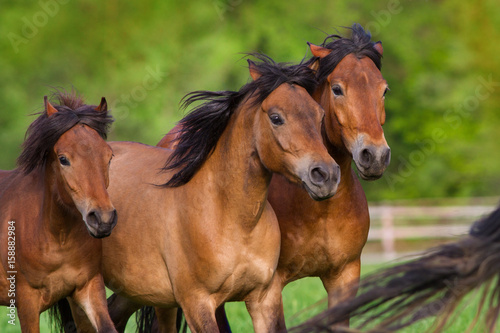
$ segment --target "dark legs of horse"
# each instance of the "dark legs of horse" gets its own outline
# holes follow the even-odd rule
[[[110,316],[118,332],[123,333],[125,330],[127,323],[129,319],[135,312],[141,308],[141,305],[135,303],[124,297],[117,294],[113,294],[108,298],[107,302]]]
[[[157,319],[155,324],[157,324],[157,328],[153,327],[153,332],[164,333],[177,333],[177,316],[178,308],[161,308],[155,307],[155,311]]]
[[[171,309],[167,309],[155,308],[156,312],[158,318],[159,328],[158,332],[162,333],[165,332],[176,332],[180,329],[178,321],[178,311],[180,310],[181,315],[183,315],[183,311],[178,308],[174,309],[175,311],[174,313]],[[223,304],[217,308],[215,314],[217,324],[220,333],[232,333],[224,308],[224,304]],[[177,326],[177,330],[171,330],[171,328]]]
[[[218,307],[215,314],[217,322],[217,324],[221,333],[231,333],[231,329],[226,315],[224,307],[225,306],[223,303],[222,305]]]
[[[355,297],[357,292],[357,284],[359,283],[360,269],[360,259],[358,259],[345,265],[341,271],[342,272],[336,272],[322,276],[321,279],[328,295],[328,309],[343,301]],[[341,324],[349,327],[349,320],[347,320]]]
[[[185,326],[181,322],[184,315],[182,310],[179,308],[170,308],[168,309],[155,307],[156,318],[153,321],[152,332],[157,333],[184,332],[182,330]],[[220,333],[231,333],[230,326],[226,316],[223,303],[216,311],[215,314],[218,328]]]

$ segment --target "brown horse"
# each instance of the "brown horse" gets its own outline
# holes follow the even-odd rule
[[[107,113],[106,101],[103,97],[100,106],[84,105],[82,99],[72,94],[57,94],[61,105],[52,106],[45,97],[45,111],[30,125],[21,155],[18,159],[18,169],[3,172],[0,182],[0,230],[2,267],[0,271],[0,304],[9,306],[11,319],[15,318],[14,306],[17,310],[23,332],[39,332],[39,314],[66,297],[84,310],[96,331],[116,332],[107,311],[103,279],[100,273],[101,240],[95,239],[109,236],[116,222],[116,211],[111,203],[106,189],[108,185],[108,168],[112,155],[111,149],[104,140],[112,119]]]
[[[104,241],[103,267],[106,284],[120,296],[114,298],[114,305],[138,309],[141,304],[158,306],[161,328],[167,330],[175,326],[176,307],[182,307],[192,332],[219,332],[215,314],[217,308],[227,301],[246,301],[256,332],[272,332],[278,329],[281,290],[275,273],[280,249],[280,233],[276,217],[266,198],[273,171],[282,174],[290,181],[302,185],[315,200],[327,199],[336,192],[340,170],[321,142],[320,128],[324,112],[310,96],[315,83],[314,76],[309,67],[280,65],[261,55],[259,64],[250,62],[250,73],[253,80],[236,92],[194,92],[185,103],[205,101],[181,121],[183,128],[175,151],[133,143],[122,142],[111,143],[115,156],[111,168],[110,194],[120,214],[120,223],[113,235]],[[163,186],[153,186],[164,182],[165,177],[171,179]]]
[[[280,225],[282,246],[277,273],[283,286],[302,277],[319,276],[328,294],[328,307],[333,306],[336,302],[355,295],[355,290],[343,293],[345,286],[360,278],[360,257],[367,238],[369,227],[369,216],[366,198],[359,181],[351,167],[353,159],[362,179],[371,180],[381,177],[390,161],[390,150],[386,142],[382,128],[385,121],[384,100],[388,87],[380,72],[381,44],[370,42],[370,36],[358,25],[353,25],[351,38],[330,35],[334,40],[328,44],[326,39],[322,47],[310,45],[313,55],[319,59],[318,78],[319,84],[312,96],[325,109],[324,132],[324,143],[332,157],[339,163],[342,175],[337,194],[329,200],[318,202],[307,200],[303,191],[278,175],[273,176],[269,193],[269,200],[276,213]]]
[[[486,312],[486,325],[481,331],[498,332],[497,322],[500,312],[499,300],[500,290],[500,206],[488,216],[474,223],[470,230],[469,235],[458,241],[442,245],[424,252],[422,257],[369,275],[360,282],[361,293],[354,298],[340,303],[294,329],[293,332],[336,332],[340,333],[355,332],[382,332],[397,331],[422,319],[438,315],[439,317],[433,331],[438,332],[443,329],[457,307],[466,295],[483,287],[477,316],[470,324],[468,332],[476,325],[481,311]],[[331,327],[344,321],[350,317],[358,317],[362,325],[356,329],[347,329],[341,326]]]
[[[312,96],[325,110],[323,141],[332,157],[339,163],[342,175],[337,194],[328,200],[322,201],[308,200],[307,193],[278,174],[273,175],[268,198],[278,218],[281,232],[281,251],[277,272],[282,289],[286,284],[303,277],[314,276],[320,277],[327,292],[329,308],[341,299],[355,296],[355,288],[343,294],[338,293],[345,287],[360,278],[360,255],[366,241],[370,222],[366,198],[359,181],[351,167],[353,159],[362,179],[371,180],[381,177],[390,161],[390,150],[386,142],[382,128],[385,121],[384,100],[388,87],[380,72],[382,51],[381,42],[373,43],[370,36],[358,25],[353,25],[351,39],[335,35],[327,37],[322,47],[310,44],[313,57],[309,62],[309,66],[317,69],[318,84]],[[169,132],[157,145],[166,147],[174,147],[182,123]]]

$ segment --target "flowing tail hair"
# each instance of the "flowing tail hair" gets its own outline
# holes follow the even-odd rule
[[[177,332],[182,333],[187,333],[188,327],[187,323],[184,316],[182,308],[179,307],[177,311],[176,326]]]
[[[76,333],[77,331],[74,321],[68,299],[64,298],[60,300],[49,309],[49,315],[51,324],[54,332],[65,333]]]
[[[136,314],[137,332],[140,333],[149,333],[153,332],[158,331],[157,326],[157,321],[154,308],[150,306],[144,306],[139,310],[138,310]]]
[[[363,278],[360,284],[360,293],[355,298],[343,302],[291,330],[295,333],[304,332],[357,332],[361,329],[370,332],[380,332],[395,331],[427,317],[439,315],[435,328],[436,332],[443,328],[464,296],[483,285],[487,286],[482,293],[478,311],[469,329],[476,325],[481,311],[486,308],[486,329],[490,332],[494,332],[500,309],[500,206],[487,217],[474,223],[467,236],[456,242],[439,246],[424,252],[423,257],[378,272]],[[344,320],[360,317],[361,325],[355,329],[334,325],[341,324]]]
[[[149,306],[144,306],[139,310],[138,310],[136,315],[137,331],[139,333],[145,333],[158,332],[158,323],[155,311],[153,307]],[[187,325],[183,315],[183,312],[181,308],[178,308],[177,313],[176,324],[176,328],[177,332],[187,333]]]

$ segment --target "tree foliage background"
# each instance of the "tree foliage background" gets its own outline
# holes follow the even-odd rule
[[[347,33],[342,27],[357,22],[371,31],[374,41],[381,40],[384,46],[383,73],[391,88],[386,100],[387,121],[384,129],[393,154],[391,165],[382,180],[362,183],[370,200],[430,197],[499,195],[500,179],[500,42],[500,11],[497,0],[353,0],[345,1],[197,0],[187,1],[75,0],[2,0],[0,10],[0,169],[14,169],[27,126],[35,119],[30,114],[39,111],[43,104],[43,96],[51,93],[51,87],[75,88],[86,97],[89,104],[98,104],[101,96],[106,97],[116,119],[110,140],[132,140],[154,145],[183,116],[178,104],[183,95],[194,90],[236,90],[250,79],[241,53],[255,51],[265,52],[277,61],[298,62],[308,51],[306,42],[321,43],[326,33]]]

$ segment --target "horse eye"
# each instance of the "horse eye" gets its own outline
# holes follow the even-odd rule
[[[343,96],[343,92],[341,87],[338,85],[334,85],[332,88],[332,89],[334,96],[338,97],[339,96]]]
[[[64,156],[60,156],[59,159],[60,164],[64,166],[69,166],[70,164],[69,160]]]
[[[390,90],[388,87],[384,90],[383,96],[384,98],[389,90],[390,92]]]
[[[274,113],[269,116],[269,117],[271,121],[273,124],[278,126],[283,124],[284,122],[284,121],[280,115],[275,113]]]

